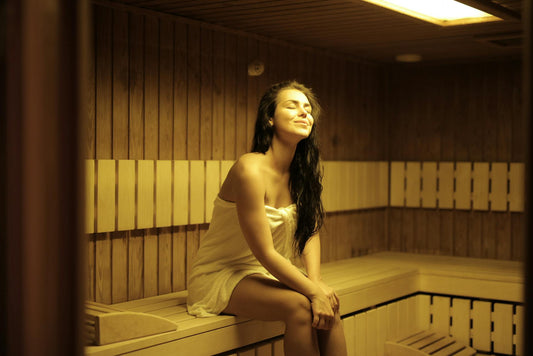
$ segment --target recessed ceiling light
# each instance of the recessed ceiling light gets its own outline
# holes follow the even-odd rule
[[[401,62],[409,63],[420,62],[422,58],[421,55],[417,54],[401,54],[395,56],[396,61]]]
[[[490,14],[454,0],[363,0],[365,1],[426,21],[439,25],[444,26],[460,25],[483,22],[497,21],[502,19]]]

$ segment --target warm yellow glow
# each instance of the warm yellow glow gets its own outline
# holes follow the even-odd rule
[[[414,17],[443,26],[459,25],[482,22],[496,21],[501,19],[490,14],[453,0],[363,0],[372,3]]]

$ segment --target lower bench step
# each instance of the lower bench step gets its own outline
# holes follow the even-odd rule
[[[453,337],[430,330],[422,331],[395,341],[387,341],[385,344],[385,355],[390,356],[420,356],[424,355],[441,356],[469,356],[476,355],[476,350],[458,341]]]

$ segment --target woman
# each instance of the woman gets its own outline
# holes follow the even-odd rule
[[[282,320],[286,327],[284,345],[286,355],[346,355],[346,349],[339,309],[339,299],[335,292],[322,282],[320,275],[320,243],[318,231],[323,221],[323,210],[320,198],[322,188],[316,135],[316,121],[319,117],[320,108],[312,91],[296,81],[278,83],[267,90],[259,105],[252,151],[239,158],[229,172],[216,200],[210,229],[203,239],[190,277],[188,307],[189,313],[199,316],[208,316],[223,313],[263,320]],[[289,260],[293,251],[300,256],[308,274],[303,274]]]

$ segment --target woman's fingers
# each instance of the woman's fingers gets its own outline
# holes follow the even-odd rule
[[[338,310],[339,306],[339,299],[336,293],[333,291],[331,295],[331,299],[332,307],[334,311]]]
[[[334,300],[333,295],[328,296],[324,295],[323,296],[315,298],[311,301],[311,304],[313,316],[312,327],[319,329],[331,329],[334,321],[335,313],[332,304]]]
[[[332,293],[328,298],[332,309],[333,309],[333,312],[335,312],[339,310],[340,303],[339,302],[338,295],[337,297],[336,293]]]
[[[314,312],[313,313],[313,320],[312,325],[314,328],[318,328],[320,320],[320,318],[318,314]]]
[[[322,313],[321,315],[315,314],[313,316],[313,327],[317,329],[330,330],[333,325],[335,315],[333,314],[331,315]]]

